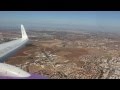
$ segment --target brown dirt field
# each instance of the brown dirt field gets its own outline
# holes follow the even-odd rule
[[[88,49],[82,48],[62,48],[56,47],[52,44],[50,48],[49,45],[49,43],[46,43],[47,46],[48,44],[48,47],[47,47],[43,45],[43,47],[39,42],[38,46],[29,46],[31,47],[27,46],[28,47],[24,48],[17,53],[17,54],[10,58],[9,59],[7,62],[7,63],[14,64],[18,64],[23,63],[27,60],[31,60],[33,59],[28,56],[31,54],[32,54],[37,51],[43,51],[43,50],[47,51],[51,51],[51,53],[55,54],[62,57],[64,59],[65,59],[69,60],[67,59],[71,60],[79,58],[80,56],[88,54]],[[33,56],[34,58],[34,55]]]
[[[77,58],[80,56],[88,54],[88,53],[87,49],[81,48],[67,48],[63,49],[59,50],[61,51],[56,51],[56,54],[60,56],[62,56],[68,59]]]
[[[27,56],[27,54],[23,52],[27,51],[25,50],[27,49],[22,49],[24,50],[21,50],[17,53],[16,54],[14,57],[19,56]]]
[[[25,63],[26,62],[25,58],[19,57],[14,57],[16,58],[12,57],[10,59],[5,62],[8,63],[12,65],[21,64]]]
[[[28,56],[30,52],[31,53],[33,52],[31,51],[35,51],[33,50],[37,47],[35,46],[29,46],[29,45],[25,47],[18,51],[13,57],[22,56]]]
[[[28,51],[32,49],[30,48],[35,48],[33,47],[28,47],[30,46],[26,47],[22,49],[13,56],[11,57],[6,61],[5,62],[13,65],[17,64],[21,64],[25,62],[27,61],[25,60],[30,60],[32,59],[28,59],[30,54],[32,54],[33,49],[32,51]]]

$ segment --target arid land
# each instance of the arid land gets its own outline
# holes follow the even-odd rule
[[[97,32],[73,32],[53,31],[32,31],[32,30],[28,32],[28,35],[30,39],[30,43],[27,45],[12,57],[4,62],[16,66],[30,73],[35,73],[48,77],[52,79],[116,79],[120,78],[120,35],[118,34],[113,33]],[[12,36],[18,37],[18,34],[20,38],[20,33],[15,33]],[[6,35],[5,31],[3,34],[7,36],[11,33],[7,33],[7,35]]]

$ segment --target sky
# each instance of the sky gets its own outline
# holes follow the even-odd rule
[[[24,24],[25,26],[32,27],[48,26],[55,27],[65,27],[69,26],[80,27],[87,29],[92,29],[94,28],[96,30],[104,29],[105,30],[119,30],[120,28],[120,11],[0,11],[0,26],[2,27],[15,26],[19,26],[20,24]]]

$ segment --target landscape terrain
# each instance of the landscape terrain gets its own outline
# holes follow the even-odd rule
[[[30,73],[34,73],[42,75],[51,79],[119,79],[120,77],[120,35],[116,33],[104,32],[97,31],[95,32],[81,31],[77,32],[71,31],[73,32],[67,31],[40,31],[29,30],[27,33],[29,37],[30,41],[27,45],[12,57],[11,57],[4,62],[8,64],[14,65]],[[3,41],[8,41],[19,38],[21,37],[21,33],[16,31],[6,31],[2,30],[4,31],[0,31],[1,43],[5,42]]]

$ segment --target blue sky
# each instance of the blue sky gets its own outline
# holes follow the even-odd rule
[[[22,23],[23,24],[30,26],[33,25],[31,26],[49,25],[47,26],[52,25],[54,26],[59,25],[57,26],[62,25],[76,25],[80,27],[80,26],[85,27],[96,27],[96,30],[101,27],[103,28],[107,28],[106,30],[110,28],[110,29],[113,28],[120,29],[120,11],[0,11],[0,26],[10,26],[8,25],[13,26],[11,25],[17,26]]]

